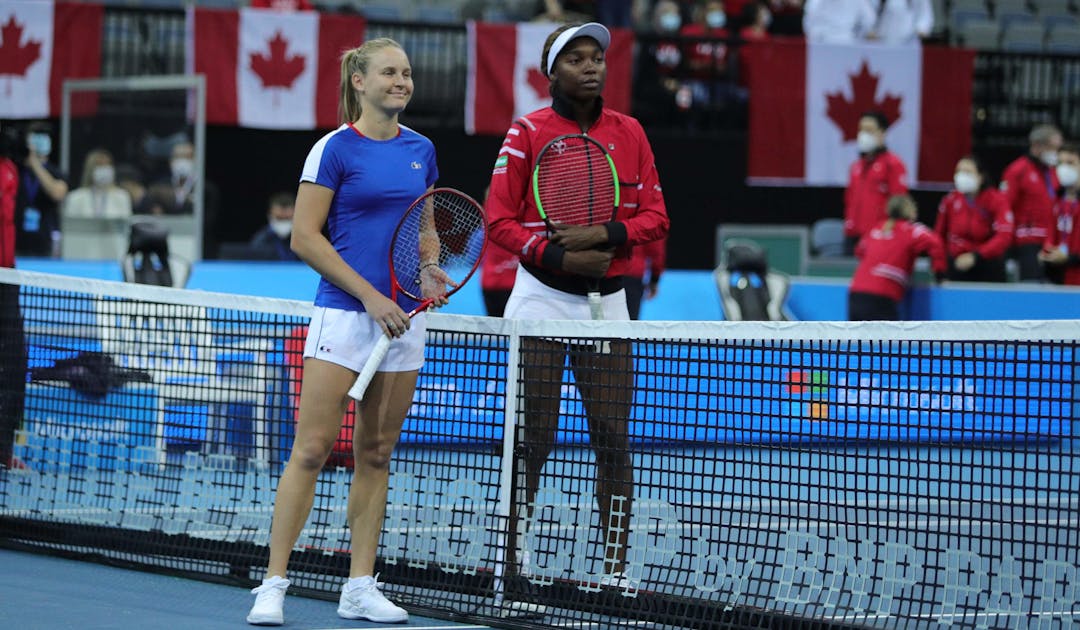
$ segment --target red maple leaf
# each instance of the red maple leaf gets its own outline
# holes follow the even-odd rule
[[[849,101],[841,91],[826,94],[827,102],[827,115],[842,132],[844,141],[854,141],[857,135],[859,118],[866,112],[876,110],[881,111],[892,125],[900,116],[901,97],[893,94],[885,94],[881,101],[877,100],[877,87],[881,76],[870,73],[867,61],[864,60],[858,74],[850,75],[853,99]]]
[[[0,29],[0,75],[13,75],[22,76],[26,74],[27,70],[40,56],[41,42],[28,40],[24,45],[20,43],[23,33],[23,27],[17,23],[13,12],[7,21]]]
[[[548,77],[541,73],[538,67],[529,67],[527,73],[527,81],[529,85],[534,91],[538,99],[543,100],[550,96],[549,91],[550,81]]]
[[[289,43],[283,36],[281,32],[277,31],[274,37],[268,41],[269,56],[259,53],[251,53],[251,69],[260,79],[264,88],[275,87],[290,88],[305,68],[305,57],[301,55],[286,56]]]

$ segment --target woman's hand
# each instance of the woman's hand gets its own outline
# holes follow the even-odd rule
[[[568,251],[580,251],[594,249],[607,243],[608,239],[608,233],[606,227],[602,225],[584,226],[577,226],[561,224],[554,224],[555,230],[550,237],[551,242],[558,244]]]
[[[601,250],[567,251],[563,258],[563,270],[574,274],[591,278],[603,278],[606,274],[614,255],[614,249]]]
[[[428,264],[420,270],[421,296],[425,298],[433,298],[432,307],[437,308],[443,306],[449,302],[445,295],[449,292],[448,286],[455,289],[458,285],[436,264]]]
[[[377,292],[373,292],[370,296],[362,300],[366,311],[373,321],[377,322],[386,334],[393,338],[402,336],[411,324],[407,313],[392,300]]]

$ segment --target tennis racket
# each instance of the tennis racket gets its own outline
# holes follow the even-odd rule
[[[471,196],[450,188],[438,188],[428,192],[413,203],[402,217],[393,234],[389,256],[391,283],[391,299],[396,300],[399,292],[420,303],[408,314],[410,318],[430,307],[437,298],[450,296],[459,290],[475,272],[479,266],[487,240],[487,223],[481,207]],[[352,399],[361,400],[369,384],[390,348],[391,337],[382,334],[348,394]]]
[[[592,137],[580,133],[558,136],[546,144],[539,153],[532,175],[533,193],[539,213],[551,231],[555,231],[558,225],[590,226],[607,223],[615,218],[619,203],[619,188],[616,168],[608,151]],[[590,312],[593,319],[603,319],[598,280],[588,280],[587,284]]]

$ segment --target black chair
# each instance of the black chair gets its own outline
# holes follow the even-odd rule
[[[177,256],[169,254],[168,243],[168,228],[148,219],[132,223],[128,251],[120,261],[124,280],[128,282],[179,288],[183,288],[189,279],[191,263]]]
[[[794,319],[784,305],[790,290],[791,281],[787,274],[768,269],[766,252],[758,245],[750,241],[735,241],[730,243],[724,253],[724,263],[714,271],[724,316],[728,321],[786,321]]]

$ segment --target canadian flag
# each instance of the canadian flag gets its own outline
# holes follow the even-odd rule
[[[859,118],[865,111],[883,111],[892,124],[885,135],[888,148],[902,159],[917,183],[951,182],[956,161],[971,150],[972,78],[975,52],[963,49],[912,45],[906,46],[821,44],[790,41],[748,45],[743,52],[750,89],[748,179],[751,184],[784,184],[830,186],[846,186],[849,168],[858,155],[855,141]]]
[[[545,40],[560,25],[548,23],[494,24],[470,21],[467,25],[468,43],[468,69],[465,110],[465,125],[467,134],[504,135],[515,118],[549,105],[551,100],[548,90],[550,80],[540,71],[540,59]],[[612,41],[606,53],[607,75],[604,93],[605,106],[628,114],[630,110],[631,94],[633,33],[625,29],[611,29]]]
[[[63,80],[73,78],[100,77],[103,6],[94,4],[56,3],[50,1],[0,2],[0,118],[19,119],[56,117],[61,113]],[[93,107],[97,102],[79,101],[85,107]]]
[[[297,129],[330,128],[338,125],[340,66],[341,53],[363,43],[365,27],[364,18],[304,11],[288,13],[263,9],[220,10],[195,8],[188,18],[192,25],[194,46],[190,47],[189,66],[196,73],[205,74],[207,83],[207,119],[209,123],[268,129]]]

